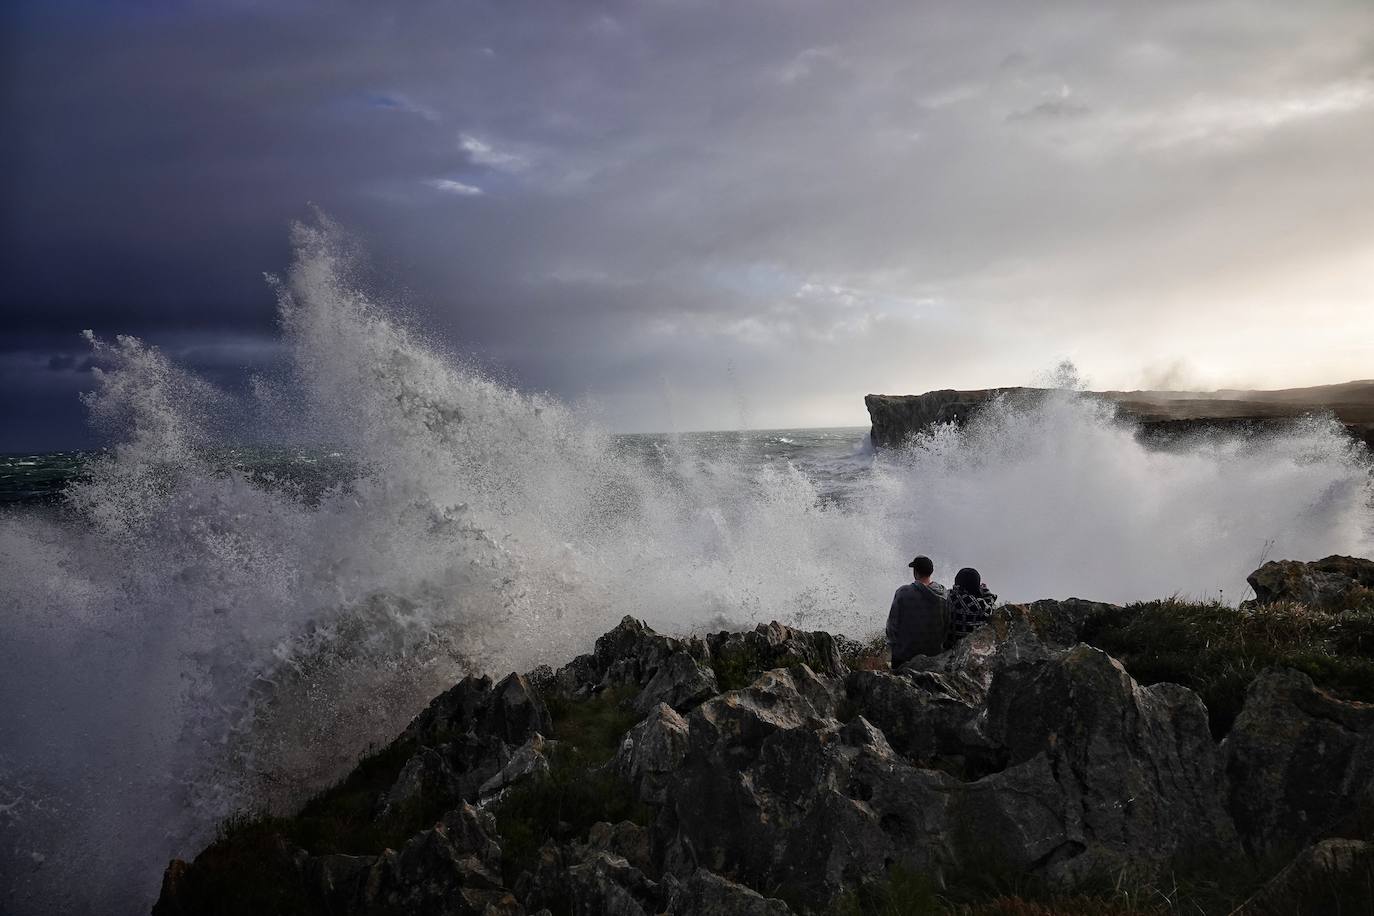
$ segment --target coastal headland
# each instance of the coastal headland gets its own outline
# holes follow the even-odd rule
[[[1374,449],[1374,379],[1332,385],[1278,390],[1160,391],[1115,391],[1085,392],[1086,396],[1103,399],[1115,405],[1119,416],[1137,424],[1142,436],[1154,440],[1165,440],[1210,430],[1254,432],[1290,423],[1312,415],[1334,416],[1352,436]],[[868,394],[864,399],[872,421],[872,443],[879,448],[895,448],[934,423],[965,423],[984,405],[996,397],[1030,400],[1044,396],[1048,389],[1015,387],[959,391],[950,389],[932,391],[917,395]]]

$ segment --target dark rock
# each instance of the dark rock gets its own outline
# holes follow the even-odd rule
[[[509,760],[500,771],[484,782],[478,789],[478,797],[485,803],[504,792],[512,786],[522,781],[547,775],[550,769],[548,754],[556,742],[547,741],[537,733],[512,753]]]
[[[653,805],[663,805],[666,801],[667,785],[670,777],[678,768],[687,751],[688,739],[688,726],[686,721],[666,703],[659,703],[647,717],[627,733],[612,763],[613,769],[633,787],[641,801]]]
[[[381,798],[378,803],[377,818],[382,819],[399,815],[409,806],[426,797],[459,798],[462,794],[462,782],[445,758],[432,748],[422,748],[406,762],[392,786]]]
[[[1278,602],[1293,602],[1330,609],[1344,609],[1362,603],[1374,604],[1374,560],[1334,555],[1317,561],[1303,562],[1284,560],[1267,562],[1246,579],[1257,595],[1252,601],[1243,603],[1242,607],[1261,606]]]
[[[1327,839],[1307,848],[1254,896],[1234,912],[1233,916],[1291,916],[1295,914],[1347,914],[1374,913],[1374,843],[1348,839]]]
[[[551,734],[551,720],[543,700],[524,676],[512,673],[493,686],[490,677],[468,677],[439,696],[411,722],[400,738],[424,746],[437,747],[453,737],[470,734],[495,736],[511,747],[522,745],[534,733]]]
[[[622,856],[593,844],[573,844],[561,846],[547,844],[541,848],[539,860],[534,870],[523,876],[517,888],[528,906],[541,906],[578,916],[647,916],[661,912],[667,901],[665,889]]]
[[[1231,789],[1229,803],[1242,837],[1252,853],[1262,860],[1283,859],[1317,839],[1344,834],[1374,838],[1374,705],[1338,700],[1317,689],[1308,676],[1297,671],[1277,669],[1264,672],[1251,684],[1239,716],[1223,745]]]
[[[651,693],[652,699],[643,700],[646,711],[659,701],[667,701],[670,705],[686,707],[707,696],[715,682],[707,672],[687,662],[703,663],[709,652],[703,640],[695,639],[683,640],[659,634],[639,620],[626,616],[615,628],[597,639],[592,653],[578,657],[548,678],[550,689],[570,697],[581,698],[610,687],[633,686]]]
[[[668,807],[655,823],[667,870],[685,878],[700,867],[724,873],[753,887],[786,887],[820,907],[840,892],[847,878],[879,872],[892,855],[892,844],[870,802],[877,793],[921,821],[912,836],[935,835],[924,828],[939,826],[928,814],[945,806],[935,787],[951,781],[946,775],[914,770],[893,752],[880,732],[861,719],[844,726],[833,717],[844,692],[842,683],[799,666],[764,673],[748,688],[723,694],[703,704],[689,716],[689,749],[681,767],[669,776]],[[865,756],[873,759],[865,770],[857,761]],[[867,780],[850,779],[861,768]]]
[[[944,673],[932,671],[907,670],[897,674],[878,671],[854,671],[845,680],[849,704],[882,732],[895,751],[912,762],[945,770],[967,778],[1002,769],[1006,755],[976,727],[975,722],[982,710],[986,692],[980,684],[960,672]]]
[[[464,804],[429,829],[418,833],[398,851],[387,850],[376,856],[327,855],[314,857],[298,852],[297,863],[308,892],[309,911],[351,916],[398,912],[423,916],[522,916],[525,910],[500,880],[500,848],[493,839],[495,831],[491,815]]]
[[[428,916],[523,916],[524,908],[500,881],[500,849],[491,838],[495,831],[490,816],[465,805],[446,816],[442,822],[410,839],[398,853],[387,849],[373,864],[360,897],[353,897],[353,908],[343,908],[344,913],[400,912]]]
[[[1110,406],[1119,417],[1133,422],[1142,441],[1167,447],[1182,439],[1215,433],[1250,435],[1278,429],[1292,429],[1307,415],[1333,413],[1352,438],[1374,448],[1374,382],[1366,380],[1331,386],[1273,391],[1179,392],[1123,391],[1084,392],[1080,395]],[[864,400],[871,418],[871,440],[877,448],[900,448],[917,434],[938,423],[966,424],[978,411],[999,396],[1030,405],[1052,393],[1050,389],[1028,388],[1000,388],[980,390],[937,390],[918,395],[866,395]]]
[[[586,845],[590,851],[607,852],[622,857],[632,866],[652,877],[658,872],[653,860],[652,837],[648,829],[628,820],[617,823],[599,822],[589,829]]]
[[[425,795],[447,799],[477,801],[485,787],[511,765],[514,752],[535,738],[551,732],[552,720],[542,699],[526,677],[512,673],[494,685],[488,677],[467,677],[435,699],[415,718],[397,740],[417,747],[393,786],[378,803],[387,814],[405,800]],[[515,765],[536,764],[523,758]]]
[[[956,422],[964,423],[979,409],[990,400],[1000,395],[1026,391],[1020,388],[999,388],[982,390],[960,391],[947,389],[928,392],[920,395],[890,395],[868,394],[864,399],[871,421],[871,441],[877,448],[894,448],[902,446],[911,437],[933,425]]]
[[[706,869],[698,869],[674,890],[665,916],[789,916],[792,912],[783,901],[764,897],[751,889],[727,880]]]
[[[722,689],[733,689],[745,686],[763,671],[803,664],[819,675],[842,678],[848,671],[835,638],[828,633],[803,631],[780,624],[775,621],[746,632],[718,632],[705,637],[710,661]]]
[[[662,702],[678,710],[688,710],[718,692],[716,678],[712,669],[701,664],[686,651],[679,651],[670,655],[658,668],[635,700],[634,709],[643,715]]]
[[[1027,859],[1017,840],[1003,851],[1009,860],[1041,872],[1053,882],[1070,885],[1094,873],[1118,873],[1124,868],[1153,875],[1203,857],[1213,861],[1238,861],[1243,854],[1233,822],[1223,803],[1226,785],[1222,757],[1212,740],[1205,706],[1191,690],[1171,684],[1140,687],[1114,658],[1083,644],[1061,652],[1051,660],[1007,665],[997,670],[988,694],[986,717],[980,724],[990,742],[1006,749],[1008,770],[987,778],[981,792],[1027,775],[1019,767],[1044,776],[1046,765],[1060,796],[1052,809],[1062,826],[1052,859]],[[1029,797],[1022,791],[997,792],[999,809],[1023,807]],[[1038,789],[1032,807],[1041,808],[1052,799]],[[1002,843],[980,825],[975,834]]]

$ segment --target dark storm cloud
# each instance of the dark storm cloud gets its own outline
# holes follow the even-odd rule
[[[420,308],[424,324],[523,384],[602,403],[613,426],[661,427],[666,403],[680,426],[734,425],[743,391],[754,423],[862,422],[863,392],[1019,383],[1068,354],[1099,384],[1126,386],[1182,360],[1198,382],[1305,383],[1315,363],[1340,376],[1374,363],[1368,305],[1374,224],[1374,19],[1363,2],[1213,4],[692,2],[642,3],[363,3],[25,4],[7,11],[2,117],[13,142],[0,146],[2,351],[53,355],[78,360],[76,331],[134,332],[178,349],[224,377],[273,361],[273,299],[261,276],[287,264],[286,225],[316,204],[354,230],[372,254],[380,287]],[[1338,347],[1320,334],[1323,321],[1348,329]],[[1292,314],[1313,318],[1295,333]]]

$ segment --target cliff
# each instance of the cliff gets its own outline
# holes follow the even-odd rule
[[[1330,413],[1343,423],[1352,436],[1374,449],[1374,381],[1359,381],[1336,385],[1269,391],[1165,392],[1157,391],[1117,391],[1087,392],[1088,396],[1105,399],[1116,405],[1120,416],[1135,421],[1145,437],[1164,440],[1194,432],[1217,429],[1254,430],[1285,423],[1313,413]],[[999,396],[1029,400],[1044,394],[1044,388],[996,388],[966,391],[940,390],[918,395],[868,395],[864,398],[872,423],[872,442],[879,448],[896,448],[916,433],[933,424],[950,422],[965,423],[986,401]]]
[[[1009,606],[951,651],[888,671],[879,646],[777,625],[673,639],[629,617],[566,666],[492,679],[468,677],[434,700],[393,743],[293,816],[235,820],[193,863],[171,863],[154,914],[304,913],[319,914],[745,914],[749,916],[894,912],[982,914],[1368,912],[1374,897],[1374,724],[1374,695],[1374,561],[1332,557],[1317,564],[1274,563],[1254,574],[1261,605],[1249,611],[1168,601],[1124,608],[1073,599]]]

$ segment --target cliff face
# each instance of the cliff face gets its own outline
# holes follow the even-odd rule
[[[1160,441],[1207,430],[1250,431],[1288,422],[1313,413],[1331,413],[1344,424],[1351,435],[1374,450],[1374,380],[1334,386],[1271,391],[1179,392],[1130,391],[1087,392],[1087,396],[1109,400],[1117,406],[1118,414],[1137,423],[1144,437]],[[878,448],[894,448],[933,423],[966,422],[981,406],[999,395],[1030,400],[1045,392],[1040,388],[997,388],[965,391],[940,390],[918,395],[867,395],[864,400],[872,421],[872,442]]]
[[[781,916],[883,911],[925,890],[931,912],[979,887],[1041,888],[1048,895],[1080,894],[1072,912],[1104,912],[1114,901],[1090,896],[1103,880],[1173,883],[1273,872],[1283,857],[1299,857],[1247,904],[1251,886],[1196,912],[1238,913],[1362,911],[1374,901],[1374,706],[1335,698],[1295,669],[1255,671],[1225,743],[1217,743],[1201,696],[1174,682],[1138,683],[1118,659],[1084,641],[1100,630],[1137,627],[1140,611],[1072,599],[1006,607],[948,652],[887,671],[880,649],[772,623],[752,630],[672,639],[629,617],[562,669],[464,680],[434,700],[389,747],[364,761],[347,781],[314,799],[296,816],[235,823],[192,863],[171,863],[154,914],[302,913],[518,916],[541,913]],[[1339,557],[1261,575],[1265,601],[1301,594],[1317,603],[1299,614],[1306,621],[1327,603],[1344,608],[1374,575],[1374,562]],[[1050,912],[1048,908],[999,909],[990,906],[957,913]],[[1257,614],[1210,607],[1235,616],[1235,626],[1251,626]]]

